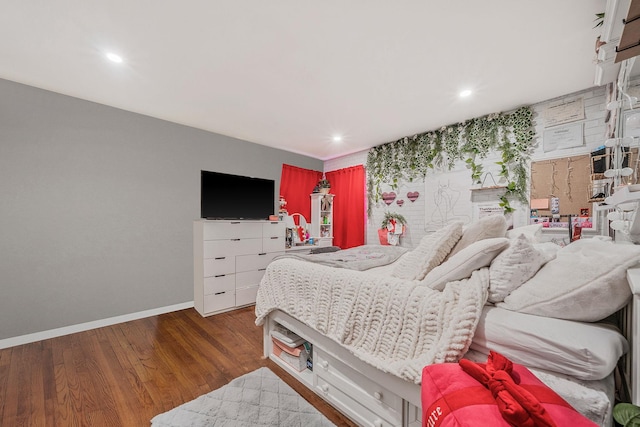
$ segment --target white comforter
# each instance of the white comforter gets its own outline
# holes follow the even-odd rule
[[[256,304],[256,325],[262,325],[266,316],[272,311],[278,309],[289,314],[349,349],[357,357],[381,370],[418,384],[421,382],[421,371],[424,366],[432,363],[457,362],[468,350],[487,296],[489,277],[487,268],[475,271],[470,279],[448,283],[443,291],[437,291],[421,285],[419,281],[408,281],[384,275],[376,275],[364,272],[333,268],[293,259],[280,259],[270,263],[259,287]]]

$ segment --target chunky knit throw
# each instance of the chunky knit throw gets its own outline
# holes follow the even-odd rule
[[[470,279],[448,283],[441,292],[421,285],[419,281],[410,281],[384,275],[328,267],[293,259],[279,259],[269,265],[259,287],[256,304],[256,325],[263,325],[266,315],[275,310],[281,310],[344,346],[359,358],[381,370],[417,384],[421,382],[422,367],[434,363],[457,362],[468,350],[483,307],[487,299],[489,276],[487,268],[475,271]]]

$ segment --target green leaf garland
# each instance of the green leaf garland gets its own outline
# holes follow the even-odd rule
[[[457,161],[464,160],[471,171],[473,181],[478,182],[482,172],[481,159],[486,158],[490,151],[501,152],[500,173],[508,182],[505,193],[500,199],[500,205],[506,213],[514,210],[510,204],[510,200],[516,199],[526,204],[528,178],[527,165],[532,149],[532,142],[535,134],[532,124],[533,111],[530,107],[524,106],[511,113],[496,113],[409,137],[405,137],[370,149],[367,156],[368,192],[368,214],[371,215],[373,205],[380,201],[382,193],[381,186],[386,183],[396,190],[400,183],[406,181],[410,182],[419,177],[423,178],[437,166],[452,169]]]

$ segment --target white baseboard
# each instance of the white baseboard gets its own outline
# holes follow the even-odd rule
[[[0,349],[2,349],[66,335],[98,328],[157,315],[194,307],[194,302],[190,301],[184,303],[147,310],[109,318],[78,324],[30,334],[0,340]]]

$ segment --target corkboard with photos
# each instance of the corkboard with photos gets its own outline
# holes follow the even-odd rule
[[[530,199],[534,201],[549,200],[549,203],[542,203],[540,208],[533,210],[532,217],[537,217],[545,220],[553,217],[552,209],[555,204],[552,199],[557,199],[558,212],[561,217],[561,222],[567,222],[566,215],[588,217],[592,215],[593,194],[591,194],[591,157],[589,154],[532,162],[531,167],[531,178]]]

